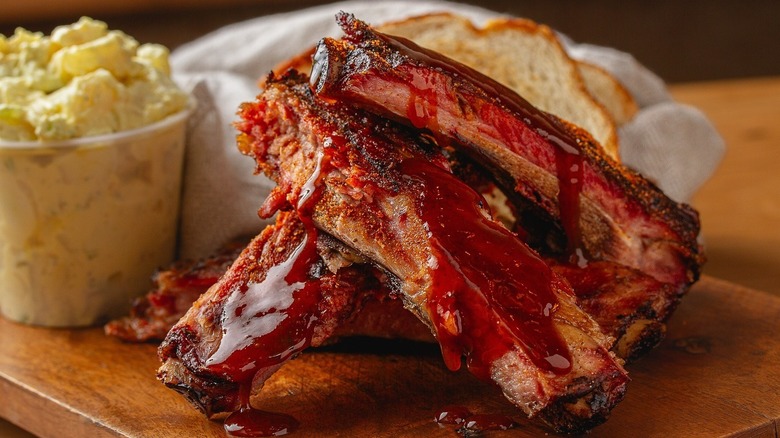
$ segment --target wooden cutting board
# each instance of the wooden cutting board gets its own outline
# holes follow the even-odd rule
[[[686,297],[670,324],[667,340],[653,353],[627,368],[632,377],[627,396],[614,411],[610,420],[589,434],[593,437],[671,437],[718,436],[777,437],[780,411],[780,298],[706,277]],[[206,420],[181,397],[156,381],[156,348],[152,345],[131,345],[103,336],[101,329],[63,330],[27,327],[0,319],[0,416],[42,437],[225,437],[221,423]],[[311,350],[288,364],[267,383],[261,408],[293,414],[302,424],[292,436],[367,436],[384,437],[457,436],[451,427],[440,427],[432,421],[436,410],[448,404],[464,405],[477,412],[507,414],[521,421],[519,428],[486,436],[539,436],[546,432],[521,418],[518,411],[506,402],[496,388],[478,381],[465,372],[451,373],[445,369],[435,346],[408,343],[355,341],[326,349]]]

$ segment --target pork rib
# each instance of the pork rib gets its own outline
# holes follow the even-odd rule
[[[592,261],[583,267],[548,259],[551,268],[566,279],[574,290],[579,306],[596,320],[604,332],[611,335],[615,340],[612,350],[621,358],[629,362],[637,359],[655,347],[662,341],[666,331],[665,321],[669,318],[680,298],[680,292],[670,284],[663,283],[640,271],[611,262],[599,261]]]
[[[408,309],[429,326],[439,342],[448,368],[458,369],[464,354],[469,370],[480,378],[494,380],[507,397],[530,416],[537,416],[559,431],[582,431],[604,421],[612,407],[622,398],[628,378],[619,361],[608,349],[613,340],[601,332],[595,322],[577,307],[571,288],[537,254],[490,217],[483,198],[451,174],[447,161],[433,141],[413,130],[405,130],[390,121],[361,112],[339,102],[327,103],[314,98],[303,77],[291,74],[281,79],[270,77],[257,101],[241,107],[239,149],[256,158],[259,168],[279,183],[260,211],[267,216],[287,204],[309,213],[314,226],[344,243],[392,275]]]
[[[154,274],[152,280],[155,287],[144,296],[135,300],[128,316],[111,321],[104,326],[105,333],[127,342],[162,342],[170,330],[186,313],[197,299],[214,285],[226,272],[249,242],[249,239],[237,239],[225,245],[212,255],[198,260],[179,260]],[[368,337],[394,339],[399,338],[408,340],[429,342],[433,341],[429,329],[403,307],[400,300],[385,287],[381,279],[379,284],[371,280],[359,283],[378,287],[379,290],[359,291],[363,301],[352,315],[340,325],[332,336],[334,340],[345,337]],[[339,246],[325,236],[319,237],[326,242],[318,247],[324,262],[332,272],[354,261],[345,260]]]
[[[675,293],[669,285],[663,284],[635,270],[604,262],[590,263],[585,269],[548,260],[549,264],[572,285],[580,307],[593,317],[605,333],[615,338],[614,352],[629,362],[656,345],[663,336],[666,327],[660,323],[671,311],[668,304],[675,301],[669,297]],[[162,341],[170,330],[181,318],[198,298],[220,279],[248,243],[242,239],[227,244],[214,254],[204,259],[178,261],[153,276],[155,288],[145,296],[135,301],[129,316],[112,321],[105,326],[106,334],[130,342]],[[391,295],[374,291],[362,291],[364,300],[358,311],[336,328],[332,338],[363,336],[379,338],[398,338],[428,342],[435,341],[429,330]],[[343,261],[342,254],[337,252],[323,259]],[[332,261],[328,265],[333,272],[340,267]],[[380,292],[390,291],[385,286]]]
[[[239,395],[242,386],[259,390],[266,378],[308,346],[319,345],[330,337],[338,326],[355,312],[366,294],[387,295],[366,264],[343,263],[332,273],[326,265],[321,242],[313,228],[307,229],[294,212],[281,212],[274,225],[268,227],[246,247],[220,280],[198,299],[177,324],[172,327],[159,349],[162,365],[157,375],[165,384],[181,392],[195,405],[209,416],[237,410],[242,401]]]
[[[704,257],[697,241],[699,226],[697,213],[687,205],[675,203],[640,175],[619,165],[606,155],[587,133],[533,107],[515,93],[480,73],[402,38],[383,35],[348,14],[342,13],[337,17],[346,35],[342,40],[323,38],[315,52],[311,78],[312,87],[321,98],[347,101],[376,113],[428,130],[443,143],[462,148],[497,175],[500,183],[522,199],[522,211],[544,216],[538,223],[557,224],[545,239],[545,249],[575,257],[575,261],[592,260],[612,261],[643,272],[682,291],[698,278]]]

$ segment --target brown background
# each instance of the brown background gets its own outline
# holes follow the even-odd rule
[[[468,2],[499,11],[527,17],[552,26],[579,41],[611,46],[633,54],[642,62],[669,82],[678,82],[780,74],[780,3],[775,0],[666,0],[644,1],[604,0],[535,0],[523,1],[488,0]],[[5,2],[0,18],[0,32],[8,36],[17,25],[48,33],[55,25],[75,21],[82,14],[106,21],[111,28],[123,29],[143,42],[159,42],[174,48],[183,43],[224,25],[262,15],[328,2],[318,1],[238,0],[70,0],[27,0]]]

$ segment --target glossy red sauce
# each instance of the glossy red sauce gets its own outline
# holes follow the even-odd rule
[[[282,436],[292,432],[298,428],[299,422],[291,416],[284,414],[264,411],[252,408],[249,402],[249,396],[250,384],[245,384],[240,388],[241,400],[241,408],[227,417],[224,422],[224,429],[229,436],[238,437],[259,437]]]
[[[583,184],[583,161],[582,156],[577,149],[572,149],[567,146],[562,146],[555,149],[559,189],[558,202],[562,227],[567,237],[567,245],[566,252],[569,258],[569,262],[580,267],[585,267],[588,262],[584,252],[580,223],[580,196]]]
[[[310,268],[316,259],[316,241],[307,235],[286,260],[270,268],[262,281],[236,285],[241,289],[227,298],[222,315],[222,338],[218,349],[206,360],[206,365],[210,370],[218,372],[236,382],[249,381],[258,371],[281,364],[308,346],[310,342],[318,304],[320,300],[320,288],[317,282],[307,281]]]
[[[317,157],[316,166],[307,182],[302,186],[296,207],[305,231],[304,235],[297,246],[286,259],[268,269],[264,278],[258,282],[238,283],[239,291],[230,295],[222,311],[222,338],[218,350],[208,358],[206,364],[209,369],[219,372],[233,381],[239,382],[242,402],[241,408],[226,418],[224,427],[228,435],[242,437],[284,436],[298,427],[298,421],[289,415],[255,410],[249,403],[249,392],[253,378],[258,373],[264,373],[288,360],[310,345],[316,323],[319,318],[318,307],[322,297],[320,284],[309,276],[313,267],[320,259],[316,249],[317,231],[312,222],[312,211],[324,188],[319,182],[323,166],[327,164],[327,158],[322,154]]]
[[[428,291],[428,305],[445,362],[451,370],[460,369],[462,355],[466,355],[469,370],[480,378],[489,379],[491,365],[518,344],[539,368],[561,374],[570,371],[571,361],[567,346],[554,327],[552,317],[558,306],[557,292],[566,287],[536,253],[502,226],[488,217],[485,212],[485,201],[479,194],[449,173],[420,158],[402,161],[399,171],[419,195],[416,200],[417,212],[427,226],[433,254],[428,263],[433,269],[432,290]]]
[[[499,414],[478,414],[467,418],[463,424],[463,428],[472,431],[504,430],[507,430],[517,426],[516,422],[507,416]]]
[[[442,424],[450,424],[459,425],[466,421],[466,419],[474,415],[466,406],[448,405],[439,410],[435,415],[435,422]]]
[[[499,414],[474,414],[465,406],[450,405],[439,410],[435,415],[435,420],[438,424],[459,426],[459,431],[464,432],[478,432],[492,430],[506,430],[517,426],[517,423],[509,417]]]
[[[317,316],[318,305],[321,299],[321,289],[318,281],[312,281],[309,275],[314,264],[320,260],[316,249],[317,231],[311,222],[311,210],[316,202],[322,189],[318,182],[323,159],[321,155],[311,177],[302,188],[297,207],[306,232],[303,239],[285,260],[268,269],[262,281],[247,281],[244,285],[238,280],[239,291],[229,296],[222,311],[222,336],[219,347],[206,361],[206,365],[210,370],[218,372],[236,382],[250,381],[256,372],[279,365],[309,346]]]

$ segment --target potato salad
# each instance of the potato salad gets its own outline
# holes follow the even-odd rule
[[[167,48],[154,44],[142,44],[120,31],[109,30],[104,22],[83,18],[75,24],[58,27],[48,36],[19,29],[10,38],[0,37],[0,314],[13,321],[46,326],[82,326],[96,324],[126,312],[133,298],[146,291],[154,270],[170,262],[175,254],[187,120],[191,109],[189,95],[179,89],[170,76]]]
[[[148,125],[180,111],[187,106],[187,95],[179,89],[170,77],[169,49],[157,44],[142,44],[119,30],[109,30],[106,23],[84,17],[76,23],[58,27],[48,36],[18,28],[11,37],[0,36],[0,141],[61,140],[113,133]]]

